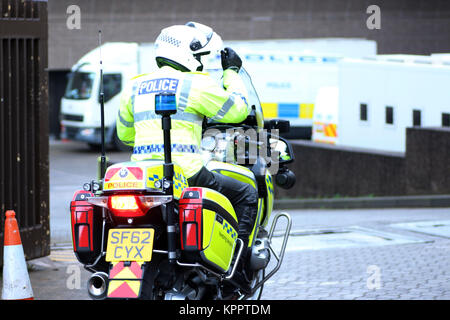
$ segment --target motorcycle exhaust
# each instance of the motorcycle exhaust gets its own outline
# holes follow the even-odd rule
[[[269,262],[270,258],[269,248],[270,246],[269,240],[266,238],[262,239],[256,239],[252,249],[252,252],[250,260],[250,265],[249,265],[251,270],[255,271],[266,268]]]
[[[291,218],[289,214],[284,212],[276,214],[273,220],[269,234],[267,240],[256,244],[260,247],[254,250],[261,256],[253,259],[254,267],[259,267],[265,264],[266,256],[269,253],[264,249],[268,248],[277,261],[276,266],[271,270],[269,274],[265,275],[263,279],[259,282],[252,288],[252,292],[243,298],[246,299],[251,296],[270,278],[278,271],[280,267],[283,260],[286,247],[287,243],[289,237],[292,224]],[[286,226],[280,251],[279,253],[275,252],[272,246],[272,238],[274,234],[275,227],[282,216],[286,219]],[[260,252],[257,252],[259,248]]]
[[[87,285],[88,289],[88,293],[91,298],[95,300],[100,300],[105,299],[107,294],[108,276],[106,273],[102,272],[95,272],[89,279]]]
[[[179,292],[174,291],[170,291],[166,293],[164,297],[164,300],[187,300],[187,296]]]

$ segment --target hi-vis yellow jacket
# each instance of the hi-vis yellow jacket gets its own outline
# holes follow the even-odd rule
[[[136,161],[148,159],[163,159],[164,155],[163,132],[161,126],[161,117],[155,114],[155,94],[162,92],[172,92],[176,94],[177,108],[177,113],[171,117],[172,121],[171,139],[172,149],[172,160],[182,167],[184,174],[189,178],[198,172],[203,165],[200,153],[203,117],[208,117],[220,122],[229,123],[238,123],[244,121],[249,112],[248,99],[248,94],[241,78],[235,71],[228,69],[223,72],[223,88],[208,74],[196,72],[181,72],[170,67],[165,66],[154,72],[135,77],[127,86],[122,94],[116,124],[118,138],[127,145],[134,146],[131,160]]]

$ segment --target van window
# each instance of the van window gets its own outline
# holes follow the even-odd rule
[[[442,113],[442,126],[445,127],[450,127],[450,113]]]
[[[95,73],[79,72],[69,72],[69,78],[64,97],[67,99],[73,99],[77,100],[82,99],[89,99],[91,95],[93,82],[95,77]]]
[[[104,101],[105,103],[121,92],[122,88],[122,77],[120,73],[116,74],[105,74],[103,75],[104,97]]]
[[[421,110],[413,110],[413,126],[421,126]]]
[[[394,108],[391,106],[386,106],[385,113],[385,120],[386,124],[394,124]]]
[[[368,119],[368,109],[367,104],[363,103],[361,103],[360,106],[360,120],[363,121],[367,121]]]
[[[248,94],[248,100],[245,100],[251,108],[249,115],[246,120],[244,120],[243,124],[252,125],[256,125],[261,128],[265,127],[264,126],[263,110],[257,93],[250,76],[243,66],[239,71],[239,75],[243,82]],[[213,78],[218,79],[222,76],[224,70],[219,70],[218,73],[216,69],[212,71]],[[219,123],[215,120],[209,118],[206,125],[209,126],[213,126]],[[211,72],[211,68],[210,70],[207,72]]]

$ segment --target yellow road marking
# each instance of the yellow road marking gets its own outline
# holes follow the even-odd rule
[[[52,251],[49,257],[53,261],[68,261],[70,262],[77,261],[76,257],[73,251],[69,250],[63,250],[59,251]]]

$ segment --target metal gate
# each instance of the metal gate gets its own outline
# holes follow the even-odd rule
[[[26,258],[30,259],[44,256],[50,254],[49,201],[48,98],[47,78],[48,46],[47,5],[46,1],[12,0],[0,0],[0,150],[0,220],[1,224],[0,235],[0,265],[3,258],[3,230],[6,210],[15,210]]]

